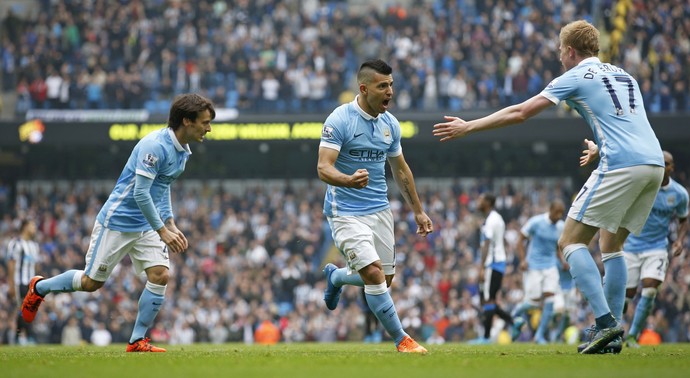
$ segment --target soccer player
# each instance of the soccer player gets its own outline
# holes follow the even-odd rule
[[[559,258],[558,262],[559,278],[559,287],[554,297],[554,314],[553,318],[556,319],[556,331],[553,340],[559,340],[563,339],[566,343],[570,343],[565,334],[566,329],[570,326],[571,314],[575,314],[577,310],[578,296],[572,277],[569,271],[569,267],[565,261]]]
[[[418,234],[425,236],[433,231],[432,222],[424,210],[418,196],[412,173],[404,158],[400,142],[402,134],[398,120],[388,111],[393,95],[393,83],[392,68],[381,59],[365,61],[360,67],[357,76],[359,92],[354,101],[340,106],[331,113],[324,123],[319,150],[317,171],[320,179],[328,184],[324,202],[324,213],[331,227],[335,244],[346,260],[348,266],[339,269],[333,264],[327,264],[323,270],[328,283],[323,297],[327,308],[333,311],[337,306],[343,285],[363,286],[367,303],[389,335],[394,339],[399,352],[412,353],[427,353],[426,349],[410,337],[403,329],[389,291],[395,272],[394,222],[388,199],[385,165],[387,159],[394,178],[405,200],[414,213]]]
[[[101,288],[117,264],[128,254],[138,275],[145,271],[147,282],[138,302],[138,312],[133,331],[126,352],[165,352],[165,349],[151,345],[146,335],[163,303],[169,275],[169,252],[182,253],[188,248],[188,242],[184,234],[176,226],[171,205],[171,185],[183,172],[191,153],[189,142],[203,142],[205,134],[211,131],[211,122],[215,117],[215,110],[211,101],[197,94],[183,94],[174,99],[169,113],[168,126],[145,137],[135,146],[111,194],[97,216],[86,257],[84,270],[70,270],[51,278],[33,277],[22,305],[22,317],[27,322],[32,322],[45,296],[49,293],[83,291],[92,292]]]
[[[497,294],[501,288],[503,276],[506,270],[505,231],[505,223],[501,215],[494,209],[496,199],[494,195],[489,193],[482,193],[478,199],[478,210],[486,217],[481,229],[481,241],[480,245],[481,255],[481,262],[479,272],[479,281],[483,283],[482,292],[482,299],[484,335],[470,343],[481,344],[490,342],[490,336],[494,315],[499,315],[508,325],[513,326],[513,321],[510,315],[497,304],[496,300]]]
[[[517,245],[517,256],[520,262],[520,268],[523,272],[523,280],[525,299],[516,309],[513,313],[514,323],[512,331],[512,339],[516,340],[525,321],[525,315],[528,311],[541,306],[542,310],[540,322],[534,336],[535,343],[546,344],[546,332],[554,310],[554,295],[558,292],[559,286],[558,255],[557,243],[564,226],[563,216],[565,211],[565,206],[561,200],[553,200],[550,205],[548,212],[531,217],[521,229]],[[528,247],[525,255],[525,247],[528,241]]]
[[[684,242],[688,229],[688,192],[683,186],[674,180],[670,176],[674,169],[674,162],[672,154],[664,150],[665,170],[661,187],[657,195],[651,212],[640,236],[630,235],[624,245],[624,254],[628,270],[628,278],[626,288],[626,300],[629,304],[636,294],[640,283],[642,287],[640,296],[626,340],[626,346],[631,347],[639,347],[637,340],[645,326],[647,318],[653,306],[658,289],[664,280],[668,266],[668,239],[669,225],[674,219],[678,219],[679,226],[676,239],[671,247],[671,253],[675,256],[679,256],[684,250]]]
[[[564,101],[581,115],[592,129],[596,143],[601,154],[598,165],[580,191],[570,208],[559,244],[578,288],[590,304],[596,319],[595,330],[588,345],[580,353],[587,354],[598,353],[611,341],[621,338],[624,331],[615,314],[621,314],[624,302],[627,271],[623,253],[623,243],[630,232],[639,234],[647,218],[662,180],[664,163],[660,145],[647,118],[638,84],[634,78],[620,68],[600,61],[597,57],[599,49],[599,31],[588,22],[580,20],[565,25],[560,32],[559,58],[566,72],[549,83],[541,93],[521,103],[507,107],[480,119],[466,121],[457,117],[445,116],[446,122],[435,124],[433,134],[444,141],[462,137],[478,131],[493,129],[523,122],[550,107]],[[603,287],[598,268],[587,247],[598,230],[600,234],[599,243],[606,274]]]
[[[39,244],[34,240],[37,232],[37,227],[34,221],[29,219],[23,219],[20,224],[18,236],[10,241],[8,245],[8,269],[9,297],[19,306],[23,297],[27,294],[31,280],[36,273],[36,264],[41,261]],[[28,338],[32,337],[30,324],[26,322],[22,319],[21,315],[17,315],[16,342],[21,343],[23,337]]]

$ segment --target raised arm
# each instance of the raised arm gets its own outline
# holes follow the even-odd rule
[[[450,116],[444,116],[447,122],[439,123],[434,125],[433,135],[439,137],[441,142],[463,137],[475,132],[493,129],[507,126],[523,122],[555,104],[545,97],[539,94],[521,103],[504,108],[482,118],[469,121],[464,121],[458,117]]]

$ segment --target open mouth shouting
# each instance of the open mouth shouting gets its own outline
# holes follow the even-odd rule
[[[391,103],[391,99],[384,99],[381,104],[384,111],[386,111],[389,107]]]

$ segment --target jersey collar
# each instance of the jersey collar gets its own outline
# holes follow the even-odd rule
[[[582,60],[578,65],[582,65],[591,63],[600,64],[601,62],[599,58],[594,56],[593,57],[589,57]]]
[[[175,147],[178,152],[182,152],[185,151],[191,155],[191,153],[192,153],[190,149],[189,144],[186,144],[183,146],[180,144],[172,128],[168,127],[168,133]]]
[[[353,102],[354,106],[357,111],[365,120],[370,120],[368,121],[374,120],[374,121],[379,119],[379,117],[374,117],[367,113],[360,107],[358,103],[358,99],[359,95],[357,95],[354,100]]]

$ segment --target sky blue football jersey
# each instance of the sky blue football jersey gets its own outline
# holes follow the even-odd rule
[[[669,225],[674,217],[681,218],[687,218],[688,214],[688,191],[680,184],[672,179],[667,185],[661,188],[657,194],[653,207],[640,235],[630,234],[626,240],[624,247],[625,252],[637,253],[657,249],[666,249],[668,246],[668,241]]]
[[[366,169],[369,174],[369,182],[365,188],[359,189],[328,185],[325,196],[323,213],[327,216],[367,215],[389,208],[385,167],[387,158],[402,155],[400,126],[398,120],[388,112],[372,117],[361,109],[356,98],[352,102],[339,106],[327,117],[323,127],[320,146],[340,151],[334,167],[344,174],[351,175],[359,169]]]
[[[595,143],[599,146],[600,155],[599,170],[603,172],[636,165],[653,165],[664,166],[664,162],[661,147],[647,118],[637,81],[625,71],[611,64],[603,63],[596,57],[590,57],[552,81],[540,94],[556,104],[563,100],[581,115],[592,129]]]
[[[529,269],[536,269],[540,270],[555,267],[557,266],[557,243],[559,238],[563,231],[564,225],[564,220],[558,220],[555,224],[550,221],[548,213],[543,213],[530,218],[521,229],[521,233],[529,239],[526,257]]]
[[[134,232],[152,230],[151,226],[145,218],[133,196],[136,175],[142,175],[154,180],[150,190],[152,201],[163,221],[173,216],[170,204],[170,184],[181,175],[191,152],[188,145],[181,145],[170,128],[166,127],[160,130],[152,132],[140,140],[134,148],[111,194],[97,216],[97,220],[109,229],[125,232]]]

